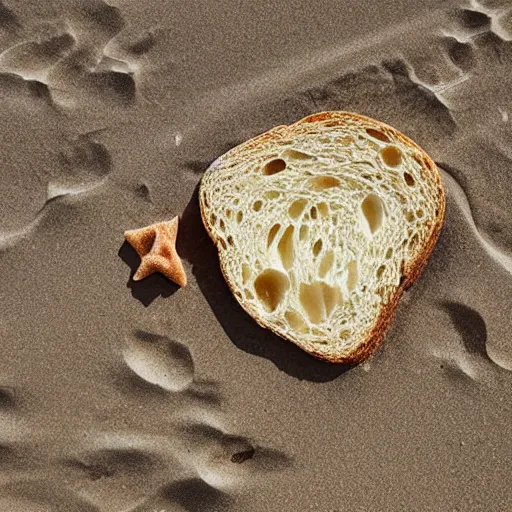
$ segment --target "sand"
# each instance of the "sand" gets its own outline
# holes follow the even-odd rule
[[[512,508],[512,226],[512,8],[509,2],[323,0],[180,2],[175,1],[91,0],[2,0],[0,7],[0,194],[0,510],[8,512],[63,511],[153,512],[190,511],[504,511]],[[220,274],[216,253],[200,222],[196,188],[207,165],[229,148],[276,125],[290,123],[314,112],[337,109],[359,112],[392,125],[418,142],[440,166],[447,191],[447,221],[424,276],[405,294],[385,342],[372,359],[352,369],[320,363],[256,325],[234,302]],[[123,232],[181,215],[178,245],[190,282],[183,290],[156,275],[137,283],[131,280],[139,259],[123,238]]]

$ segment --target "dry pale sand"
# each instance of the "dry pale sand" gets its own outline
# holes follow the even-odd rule
[[[63,511],[153,512],[190,511],[512,511],[512,6],[509,1],[371,0],[204,1],[150,0],[2,0],[0,4],[0,191],[0,510],[8,512]],[[312,112],[337,109],[355,111],[391,124],[418,142],[441,167],[448,194],[446,226],[425,274],[405,296],[384,345],[369,362],[349,370],[316,361],[260,328],[236,305],[222,279],[215,252],[201,225],[197,202],[197,184],[209,163],[232,146],[277,124],[290,123]],[[136,284],[131,280],[138,258],[122,239],[124,231],[176,216],[182,216],[178,244],[191,283],[181,291],[158,275]]]

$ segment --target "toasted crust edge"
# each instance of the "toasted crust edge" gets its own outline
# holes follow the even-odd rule
[[[317,359],[336,364],[357,364],[362,362],[375,352],[382,342],[396,312],[401,296],[421,275],[436,244],[442,229],[445,215],[446,203],[445,193],[440,174],[436,164],[426,152],[413,141],[393,127],[369,117],[355,113],[343,111],[326,111],[310,115],[290,125],[279,125],[245,142],[222,155],[215,161],[211,165],[207,171],[214,170],[219,161],[227,155],[232,156],[247,149],[260,146],[271,140],[279,139],[283,133],[289,132],[295,127],[309,123],[331,121],[337,121],[341,124],[349,117],[357,121],[374,123],[391,131],[404,145],[412,147],[420,152],[429,169],[434,175],[438,191],[437,215],[434,221],[431,235],[427,241],[425,247],[403,272],[401,284],[390,297],[388,303],[382,306],[381,311],[367,337],[351,352],[340,354],[333,354],[316,351],[313,345],[283,335],[276,330],[249,314],[238,299],[235,286],[232,282],[224,266],[219,250],[219,261],[222,274],[231,292],[244,311],[261,327],[267,329],[282,338],[293,343],[300,348]],[[218,242],[210,227],[203,207],[201,190],[203,185],[201,180],[199,195],[201,217],[207,233],[218,249]]]

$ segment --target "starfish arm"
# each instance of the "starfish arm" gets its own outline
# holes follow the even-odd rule
[[[154,243],[156,234],[154,229],[142,228],[141,229],[129,230],[124,233],[125,238],[130,245],[134,248],[141,258],[149,253]]]

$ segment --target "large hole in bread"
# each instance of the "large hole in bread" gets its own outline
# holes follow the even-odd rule
[[[335,286],[330,286],[324,282],[321,283],[322,288],[325,310],[328,318],[334,310],[341,302],[342,298],[341,293],[339,288]]]
[[[413,176],[409,173],[408,172],[404,172],[404,179],[407,185],[411,187],[412,187],[415,185],[415,181]]]
[[[367,134],[374,138],[383,142],[387,142],[387,143],[391,142],[389,138],[382,132],[378,130],[370,128],[366,129]]]
[[[402,153],[397,147],[393,146],[387,146],[381,150],[381,155],[383,160],[385,164],[391,167],[395,167],[401,164],[402,158]]]
[[[271,200],[276,199],[280,197],[280,193],[279,192],[274,190],[271,190],[264,193],[264,197],[265,199],[269,199]]]
[[[371,194],[366,197],[362,203],[361,207],[363,215],[366,220],[371,234],[374,234],[381,226],[383,222],[384,216],[384,207],[383,202],[380,197],[374,194]]]
[[[277,233],[281,227],[281,225],[279,224],[274,224],[269,231],[267,239],[267,248],[271,246],[275,238]]]
[[[325,277],[325,276],[332,267],[334,260],[334,255],[333,251],[326,251],[323,258],[322,259],[319,269],[319,276],[321,277]]]
[[[310,179],[309,184],[312,189],[316,191],[320,191],[326,189],[336,187],[340,185],[340,179],[330,176],[319,176]]]
[[[257,297],[264,308],[269,312],[274,312],[284,298],[290,284],[287,276],[283,273],[274,269],[267,269],[258,275],[254,282],[254,287]]]
[[[253,210],[257,212],[259,212],[261,210],[263,203],[261,200],[258,200],[253,203]]]
[[[322,249],[323,244],[322,239],[318,239],[314,244],[312,250],[314,256],[317,257],[321,251]]]
[[[310,321],[315,324],[319,324],[323,321],[334,311],[335,307],[341,303],[341,293],[338,287],[332,287],[325,283],[320,281],[309,284],[301,283],[300,288],[299,298],[303,309]]]
[[[315,282],[310,284],[301,283],[299,296],[302,307],[311,322],[315,324],[321,323],[324,318],[324,312],[325,310],[323,302],[322,288],[320,282]]]
[[[305,208],[307,204],[307,199],[296,199],[290,206],[288,212],[291,218],[295,220],[301,215]]]
[[[278,251],[283,265],[286,270],[290,269],[293,264],[294,258],[293,236],[294,232],[294,226],[288,226],[281,238],[278,245]]]
[[[286,149],[282,155],[282,157],[292,160],[307,160],[314,159],[315,157],[306,153],[297,150],[291,149]]]
[[[322,203],[318,203],[317,206],[318,210],[323,217],[327,217],[329,213],[329,209],[328,205],[324,202],[320,202]]]
[[[286,163],[284,159],[278,158],[267,162],[263,168],[263,174],[267,176],[273,175],[283,171],[286,167]]]
[[[285,313],[285,318],[290,327],[297,332],[303,332],[307,329],[307,325],[304,321],[302,317],[296,311],[290,310]]]

